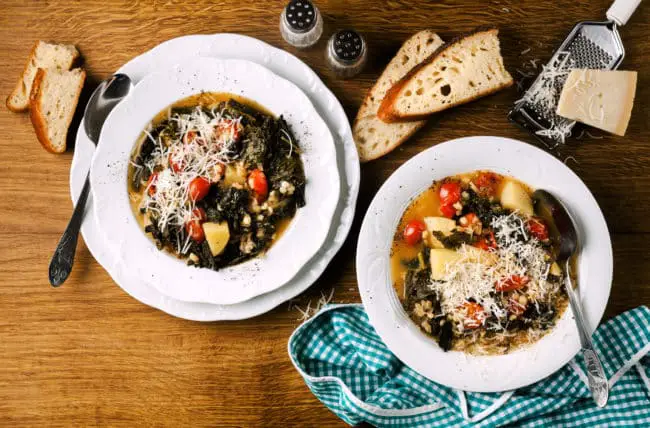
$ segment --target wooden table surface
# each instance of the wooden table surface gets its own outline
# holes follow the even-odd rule
[[[288,360],[286,344],[300,313],[286,304],[252,320],[203,324],[177,319],[138,303],[117,287],[80,241],[74,271],[65,286],[52,290],[47,281],[48,260],[71,213],[68,179],[72,152],[57,156],[46,153],[35,138],[28,116],[0,110],[0,426],[38,425],[295,426],[342,426],[341,422],[314,398]],[[323,39],[313,48],[300,52],[288,46],[279,35],[278,21],[283,1],[147,1],[129,0],[41,1],[1,0],[0,5],[0,94],[9,95],[34,43],[38,39],[77,44],[83,55],[90,82],[104,79],[125,62],[170,38],[196,33],[235,32],[253,36],[297,55],[315,70],[338,97],[352,120],[364,95],[402,41],[417,30],[431,27],[447,40],[480,24],[498,24],[506,66],[518,79],[531,59],[545,61],[577,21],[603,18],[610,0],[546,2],[536,0],[466,1],[317,1],[327,23]],[[576,157],[569,164],[589,186],[605,214],[612,237],[615,262],[614,284],[605,318],[650,302],[650,136],[650,5],[644,3],[621,32],[627,53],[622,68],[639,71],[637,98],[626,138],[591,132],[596,138],[575,139],[564,155]],[[471,135],[500,135],[532,142],[531,137],[507,121],[506,113],[519,94],[512,89],[438,115],[407,144],[384,158],[362,167],[362,181],[356,216],[348,241],[320,279],[297,300],[303,305],[334,288],[334,302],[359,302],[353,261],[359,227],[370,200],[384,180],[405,161],[427,147],[449,139]],[[370,63],[360,76],[346,81],[335,78],[325,65],[323,55],[327,37],[337,28],[351,26],[364,33],[370,43]]]

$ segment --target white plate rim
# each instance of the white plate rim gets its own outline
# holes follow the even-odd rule
[[[512,390],[534,383],[558,370],[574,357],[580,348],[579,339],[570,309],[567,309],[552,331],[533,345],[504,356],[472,356],[457,352],[444,352],[411,321],[401,306],[393,289],[388,262],[392,238],[402,213],[410,201],[428,187],[432,181],[452,174],[481,169],[489,169],[519,178],[534,187],[538,187],[541,179],[545,180],[545,188],[560,197],[567,205],[577,222],[580,237],[590,236],[583,243],[583,256],[579,260],[578,289],[590,289],[589,298],[581,297],[589,327],[593,331],[601,320],[610,294],[613,269],[611,241],[604,217],[593,196],[579,177],[564,164],[549,154],[527,143],[503,137],[478,136],[455,139],[439,144],[422,152],[397,169],[382,186],[372,202],[364,218],[357,247],[356,265],[360,294],[371,323],[391,351],[404,363],[431,380],[457,389],[480,392],[492,392]],[[559,179],[567,180],[563,189],[558,189]],[[553,179],[549,180],[549,171],[553,172]],[[479,149],[481,154],[480,158],[475,157]]]
[[[101,134],[100,143],[93,157],[90,176],[93,193],[95,219],[107,245],[117,249],[125,267],[169,297],[184,301],[218,304],[234,304],[271,291],[285,284],[311,259],[326,239],[338,201],[340,185],[333,138],[326,124],[317,113],[308,97],[295,85],[257,64],[246,60],[199,57],[167,69],[152,73],[136,84],[128,96],[108,116]],[[205,91],[234,93],[254,100],[278,116],[283,115],[300,143],[307,182],[305,193],[307,204],[299,210],[283,235],[266,254],[241,264],[216,271],[188,266],[184,261],[157,249],[152,240],[145,236],[132,212],[126,184],[130,155],[144,128],[156,114],[177,100]]]
[[[341,104],[311,68],[295,56],[252,37],[229,33],[219,33],[206,35],[190,35],[171,39],[132,59],[115,72],[127,73],[136,82],[172,55],[176,61],[201,55],[228,58],[236,57],[257,62],[295,83],[308,95],[334,135],[341,178],[342,197],[326,244],[305,268],[293,279],[279,289],[239,304],[229,305],[218,305],[184,302],[169,298],[142,281],[136,281],[114,260],[110,249],[103,247],[93,222],[87,220],[92,214],[92,196],[88,201],[85,220],[82,226],[82,234],[90,252],[124,291],[142,303],[160,310],[170,315],[185,319],[204,322],[246,319],[260,315],[293,298],[308,288],[321,274],[344,243],[353,222],[360,181],[360,165],[349,122]],[[70,185],[73,202],[77,201],[95,147],[80,128],[77,133],[70,178]]]

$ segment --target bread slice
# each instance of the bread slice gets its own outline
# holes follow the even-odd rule
[[[84,70],[79,68],[68,71],[60,71],[52,69],[45,69],[39,68],[35,76],[30,96],[30,117],[38,139],[45,149],[53,153],[62,153],[66,150],[68,129],[74,115],[85,79],[86,74]]]
[[[469,34],[442,46],[428,58],[412,70],[389,90],[380,107],[378,116],[386,122],[421,120],[429,115],[476,99],[496,92],[513,84],[513,79],[504,67],[498,36],[498,28],[480,28]]]
[[[442,39],[434,32],[430,30],[423,30],[410,37],[402,46],[394,57],[389,63],[375,84],[367,94],[357,114],[353,127],[353,135],[359,154],[361,162],[366,162],[380,157],[388,153],[400,145],[427,122],[422,121],[403,123],[385,123],[376,116],[382,100],[392,85],[406,75],[408,71],[428,57],[443,44]]]
[[[33,48],[28,61],[22,74],[13,91],[6,100],[6,104],[9,109],[15,112],[26,111],[29,106],[29,98],[31,91],[32,84],[38,68],[49,69],[56,69],[62,71],[68,71],[79,56],[77,49],[72,45],[54,44],[38,41]]]

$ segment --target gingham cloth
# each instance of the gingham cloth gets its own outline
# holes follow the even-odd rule
[[[650,309],[641,307],[622,314],[600,326],[592,338],[601,357],[611,390],[608,405],[602,409],[595,407],[586,384],[587,380],[582,359],[578,357],[551,376],[529,387],[503,393],[471,393],[453,389],[434,383],[404,365],[387,349],[370,324],[361,305],[330,305],[298,327],[289,340],[288,347],[290,358],[310,389],[321,402],[347,423],[354,425],[365,421],[377,427],[476,426],[484,427],[509,425],[526,427],[569,426],[650,426]]]

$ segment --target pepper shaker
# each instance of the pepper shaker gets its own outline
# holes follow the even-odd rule
[[[309,0],[291,0],[282,11],[280,19],[280,30],[282,35],[286,42],[297,48],[304,48],[309,47],[317,43],[321,36],[323,31],[323,20],[317,7]]]
[[[351,29],[340,30],[333,34],[329,40],[326,52],[326,56],[328,65],[338,76],[345,78],[349,78],[359,73],[363,68],[367,60],[367,49],[366,42],[362,35]]]

